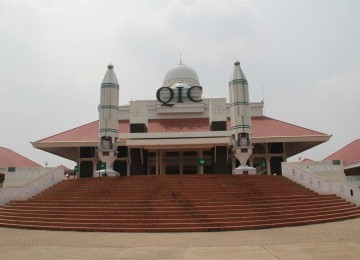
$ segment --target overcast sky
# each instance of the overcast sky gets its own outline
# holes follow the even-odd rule
[[[109,63],[113,64],[120,86],[120,104],[125,104],[132,99],[155,99],[155,94],[168,70],[179,61],[180,53],[184,63],[194,68],[197,72],[206,97],[228,97],[228,83],[234,60],[239,59],[249,83],[251,102],[265,101],[265,115],[334,136],[327,142],[298,156],[321,160],[360,136],[360,50],[360,1],[203,1],[34,1],[0,0],[0,115],[1,125],[0,146],[9,148],[43,165],[46,160],[51,167],[63,164],[73,167],[72,162],[33,148],[30,143],[98,119],[99,89]]]

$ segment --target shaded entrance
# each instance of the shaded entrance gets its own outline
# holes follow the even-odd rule
[[[153,151],[148,151],[148,174],[158,175],[169,174],[200,174],[207,172],[204,172],[205,165],[203,166],[198,165],[198,159],[200,158],[205,160],[209,164],[211,164],[211,156],[207,155],[205,150],[182,150],[178,151],[172,150],[157,150]]]
[[[81,161],[80,164],[80,178],[93,177],[93,162],[91,161]]]

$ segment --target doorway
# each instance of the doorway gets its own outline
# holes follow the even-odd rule
[[[205,166],[198,166],[198,158],[204,158],[203,154],[204,150],[159,150],[155,151],[149,151],[148,156],[148,174],[196,174],[203,172],[203,168],[200,172],[200,168]],[[211,156],[207,156],[206,161],[211,162]]]

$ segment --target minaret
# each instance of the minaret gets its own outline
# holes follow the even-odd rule
[[[234,64],[235,66],[229,82],[230,113],[231,119],[231,130],[233,141],[233,148],[235,157],[240,161],[240,166],[233,170],[233,174],[255,174],[257,169],[247,166],[247,161],[251,156],[253,147],[251,140],[251,122],[249,98],[248,82],[240,66],[240,62],[236,61]]]
[[[116,77],[114,70],[113,71],[114,65],[108,65],[108,69],[105,75],[101,85],[100,102],[98,109],[99,113],[99,132],[98,155],[100,160],[104,163],[106,163],[106,168],[99,171],[94,172],[93,177],[107,176],[118,176],[120,173],[113,171],[113,164],[117,156],[118,123],[119,89],[119,84]]]

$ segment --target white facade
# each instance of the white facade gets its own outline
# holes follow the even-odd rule
[[[164,119],[197,118],[209,118],[209,122],[216,121],[225,121],[230,118],[229,103],[227,103],[225,98],[206,98],[200,103],[185,102],[171,107],[162,107],[157,100],[150,100],[130,101],[130,105],[119,106],[119,120],[130,120],[130,122],[139,123],[145,123],[152,119]],[[264,102],[254,102],[250,104],[250,113],[251,117],[259,117],[263,116]],[[231,132],[229,130],[229,136],[231,136]]]

